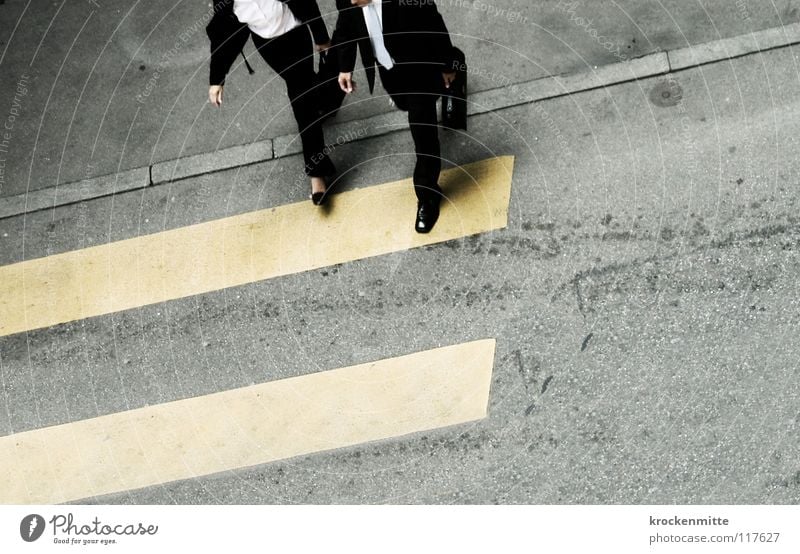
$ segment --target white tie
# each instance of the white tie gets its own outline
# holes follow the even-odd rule
[[[382,0],[375,0],[362,7],[369,35],[377,61],[385,68],[389,71],[394,65],[394,61],[385,46],[382,27]]]

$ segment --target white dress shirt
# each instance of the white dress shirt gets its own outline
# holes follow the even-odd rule
[[[385,46],[384,41],[382,19],[382,0],[373,0],[362,8],[367,28],[376,59],[385,69],[390,70],[394,65],[394,61]]]
[[[301,24],[285,3],[278,0],[234,0],[234,12],[237,18],[241,23],[246,24],[251,31],[266,39],[274,38],[282,35],[297,27]]]

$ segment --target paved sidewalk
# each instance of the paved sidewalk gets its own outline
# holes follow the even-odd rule
[[[177,1],[168,7],[154,0],[131,3],[114,0],[32,6],[22,0],[8,0],[0,6],[0,115],[6,126],[0,147],[3,166],[0,197],[7,197],[68,183],[81,182],[68,201],[94,196],[101,190],[137,187],[150,181],[150,164],[294,133],[295,128],[287,107],[282,83],[258,60],[253,60],[257,73],[252,77],[238,64],[229,81],[225,108],[215,113],[206,103],[207,42],[203,31],[211,2]],[[467,51],[472,70],[471,91],[478,92],[553,75],[575,73],[655,53],[797,22],[800,18],[800,1],[781,2],[779,11],[772,3],[720,0],[702,2],[638,0],[608,2],[489,0],[441,0],[439,4],[457,44]],[[392,111],[384,97],[371,98],[363,91],[339,115],[341,123]],[[320,2],[331,27],[335,16],[331,2]],[[83,180],[116,173],[114,182]]]

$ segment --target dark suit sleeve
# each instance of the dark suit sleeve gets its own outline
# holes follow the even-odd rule
[[[340,72],[349,73],[354,71],[357,57],[357,46],[359,38],[354,19],[355,16],[363,18],[361,9],[352,5],[349,0],[336,0],[336,4],[338,11],[338,17],[334,34],[336,41],[334,45],[338,60]]]
[[[207,35],[210,41],[210,64],[209,81],[210,85],[224,85],[226,76],[237,56],[243,49],[249,35],[249,31],[246,25],[239,23],[232,11],[232,2],[225,4],[221,2],[225,6],[215,12],[206,29]]]
[[[434,59],[443,65],[445,70],[451,71],[456,58],[453,46],[446,26],[443,18],[439,12],[435,3],[432,1],[421,2],[418,9],[420,9],[419,20],[423,26],[423,31],[429,34],[427,40],[431,46]]]
[[[316,0],[307,0],[309,18],[307,22],[311,31],[315,44],[324,44],[330,41],[330,39],[327,28],[323,19],[322,18],[318,4]]]
[[[287,4],[287,5],[298,20],[303,24],[308,24],[312,34],[314,42],[319,45],[329,42],[330,38],[324,21],[322,18],[317,0],[280,0]]]

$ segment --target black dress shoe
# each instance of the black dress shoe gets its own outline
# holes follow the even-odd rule
[[[326,184],[326,190],[323,192],[315,192],[311,194],[311,199],[313,204],[317,206],[323,206],[327,201],[330,196],[332,189],[331,183],[334,181],[335,177],[334,175],[324,177]]]
[[[432,230],[438,219],[440,210],[438,202],[424,202],[420,201],[418,204],[418,208],[415,225],[416,232],[421,233],[428,233]]]
[[[323,192],[316,192],[311,194],[311,200],[314,205],[319,206],[323,206],[327,199],[327,191]]]

